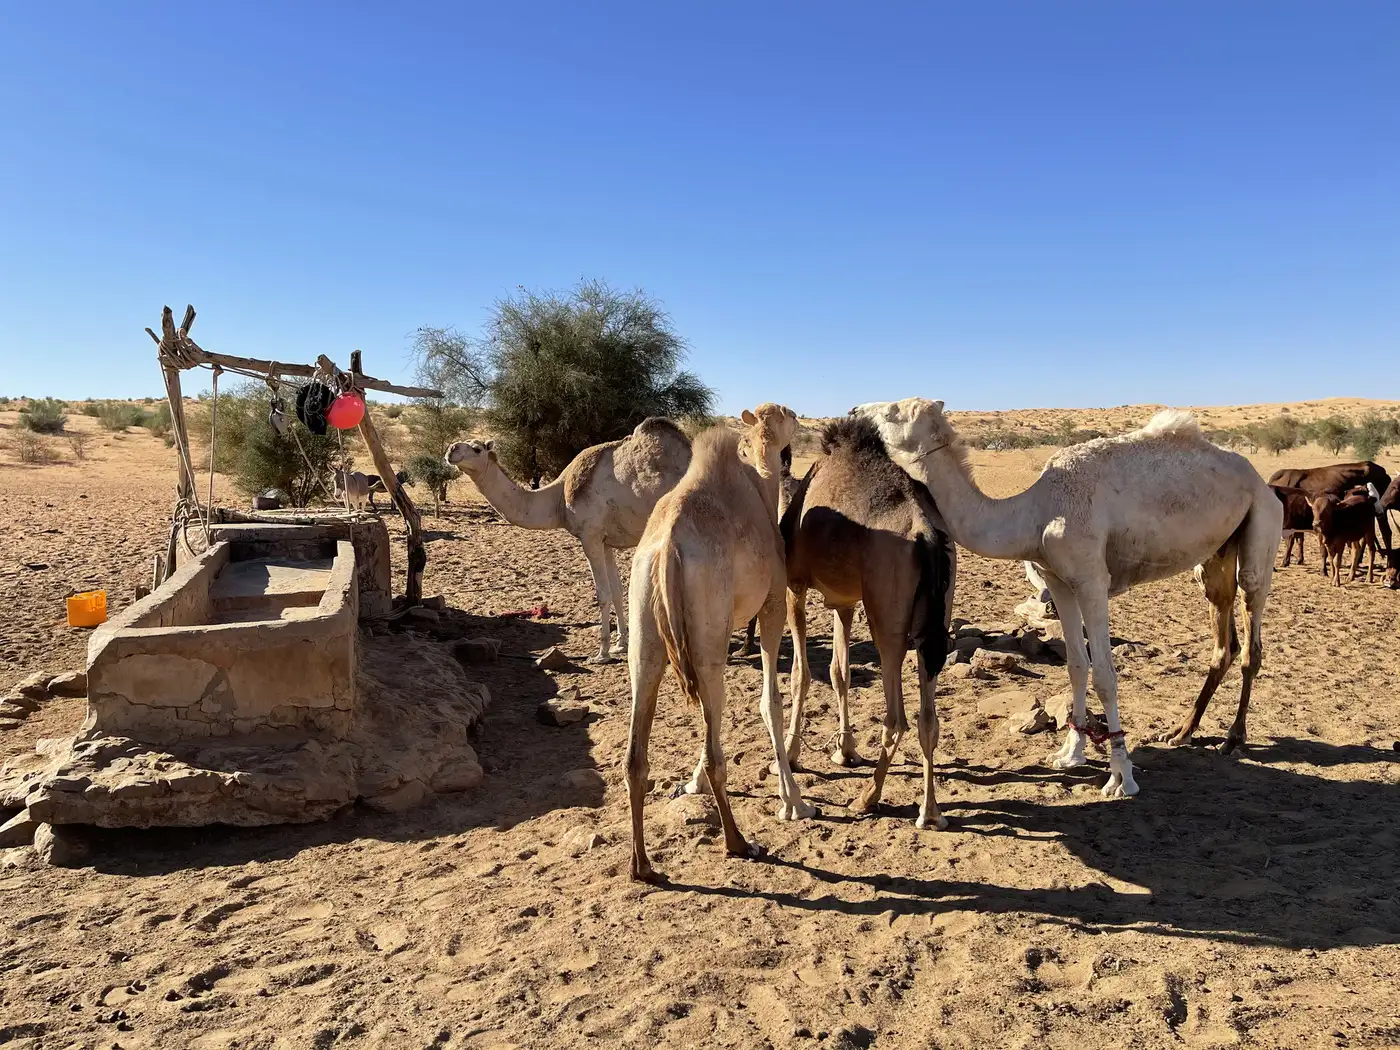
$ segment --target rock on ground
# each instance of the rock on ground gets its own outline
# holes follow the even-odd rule
[[[86,833],[83,829],[65,826],[55,826],[42,822],[35,829],[33,844],[35,854],[45,863],[59,867],[80,867],[87,864],[90,854]]]
[[[70,697],[85,697],[87,692],[87,676],[85,671],[69,671],[54,677],[47,684],[48,691],[51,696]]]

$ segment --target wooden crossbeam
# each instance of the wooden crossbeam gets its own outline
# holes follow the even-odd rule
[[[188,337],[188,331],[194,320],[195,312],[192,307],[187,307],[184,321],[178,330],[174,327],[173,314],[169,307],[165,307],[162,318],[163,338],[149,328],[144,329],[162,350],[170,350],[165,356],[181,369],[206,364],[255,372],[260,375],[310,378],[316,374],[319,366],[295,364],[209,352],[204,350]],[[355,379],[357,384],[364,389],[416,398],[443,398],[443,392],[435,389],[395,384],[356,372]]]

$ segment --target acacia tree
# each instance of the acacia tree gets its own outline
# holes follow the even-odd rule
[[[715,394],[693,374],[680,368],[686,347],[658,302],[641,291],[619,292],[600,280],[584,280],[567,293],[521,291],[518,295],[497,302],[483,340],[476,344],[450,329],[420,329],[415,348],[422,376],[465,404],[474,396],[485,401],[484,420],[496,438],[498,455],[506,471],[538,484],[542,478],[556,476],[579,451],[591,445],[623,437],[648,416],[686,417],[710,413]]]

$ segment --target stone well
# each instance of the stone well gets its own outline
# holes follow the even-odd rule
[[[89,714],[84,728],[160,744],[174,744],[191,738],[269,736],[285,740],[290,733],[330,740],[347,736],[354,722],[357,616],[356,555],[349,541],[325,540],[320,548],[297,551],[307,558],[261,557],[231,560],[236,546],[225,540],[179,568],[161,588],[97,630],[89,643]]]

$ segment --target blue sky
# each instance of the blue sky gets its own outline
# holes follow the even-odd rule
[[[421,324],[479,330],[493,300],[521,286],[547,290],[593,275],[659,296],[693,349],[690,365],[719,390],[723,410],[777,399],[806,414],[834,414],[859,401],[924,394],[963,408],[1247,402],[1365,394],[1393,397],[1400,314],[1400,4],[1355,2],[615,4],[55,3],[0,4],[0,393],[73,397],[154,394],[160,385],[145,325],[156,325],[161,304],[199,308],[195,337],[208,349],[294,360],[364,348],[368,372],[406,379],[408,335]]]

